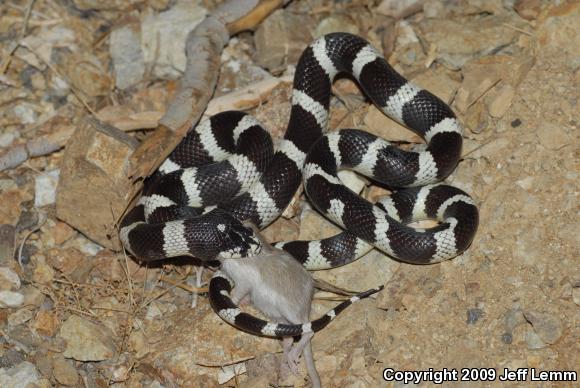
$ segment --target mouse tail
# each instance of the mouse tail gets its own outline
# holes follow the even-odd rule
[[[241,311],[239,307],[231,300],[230,293],[234,285],[231,279],[223,272],[217,271],[211,279],[209,287],[209,299],[213,310],[225,321],[235,327],[251,334],[272,337],[293,337],[300,336],[305,333],[316,332],[324,328],[340,313],[352,304],[382,290],[384,286],[375,289],[371,289],[355,295],[330,310],[320,318],[303,324],[286,324],[270,322]]]

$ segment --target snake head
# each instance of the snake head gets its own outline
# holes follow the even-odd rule
[[[246,226],[234,217],[230,216],[231,218],[226,222],[217,223],[216,227],[218,231],[222,236],[223,247],[219,255],[221,258],[237,258],[256,255],[261,252],[262,246],[261,241],[254,228],[250,226]]]

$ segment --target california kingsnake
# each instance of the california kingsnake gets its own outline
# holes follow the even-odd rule
[[[290,120],[285,136],[273,152],[272,141],[254,119],[240,112],[223,112],[193,128],[154,175],[146,183],[142,199],[124,218],[121,224],[120,237],[125,247],[140,260],[147,261],[185,255],[207,260],[257,254],[261,248],[259,240],[240,220],[249,220],[259,227],[265,227],[280,215],[290,201],[303,177],[307,196],[320,212],[348,231],[320,241],[296,241],[277,244],[310,269],[332,268],[354,261],[374,246],[400,260],[419,264],[443,261],[461,253],[470,245],[478,226],[478,211],[472,199],[463,191],[447,185],[430,185],[449,176],[459,161],[462,143],[461,128],[449,107],[438,98],[405,80],[362,38],[344,33],[334,33],[319,39],[306,48],[296,68]],[[426,140],[426,145],[405,151],[360,130],[348,129],[322,136],[327,126],[332,81],[339,72],[351,74],[374,104],[390,117],[405,125]],[[210,301],[219,315],[227,321],[256,334],[271,335],[296,335],[325,326],[336,313],[351,303],[345,302],[307,328],[300,325],[271,325],[241,312],[229,297],[232,282],[218,271],[210,284]],[[351,168],[392,188],[402,188],[373,205],[343,186],[336,174],[337,168]],[[406,223],[425,218],[437,219],[441,224],[426,230],[408,227]]]
[[[351,262],[374,246],[401,260],[414,263],[432,263],[452,258],[465,250],[473,239],[478,223],[478,211],[470,197],[458,189],[443,185],[416,187],[441,180],[451,173],[459,161],[462,143],[461,128],[449,107],[435,96],[405,80],[363,38],[345,33],[334,33],[319,39],[306,48],[296,68],[290,120],[284,139],[280,141],[273,156],[267,151],[272,143],[262,137],[262,130],[254,120],[241,113],[227,112],[215,116],[194,128],[149,181],[139,204],[126,215],[121,224],[120,236],[124,246],[140,260],[148,261],[188,254],[208,261],[218,255],[231,256],[252,254],[260,250],[258,239],[237,220],[250,220],[261,228],[271,223],[286,207],[300,183],[303,166],[306,193],[318,210],[348,230],[331,238],[314,242],[298,241],[278,244],[311,269],[331,268]],[[351,73],[374,104],[389,116],[410,128],[426,140],[426,146],[415,151],[404,151],[363,131],[345,130],[322,137],[327,126],[331,83],[338,73]],[[356,169],[391,187],[405,187],[375,206],[343,187],[335,173],[338,166]],[[437,227],[426,230],[410,228],[404,224],[420,218],[435,218],[442,222]],[[232,200],[218,196],[226,182],[234,184],[225,190],[237,194]],[[243,153],[234,160],[223,160],[237,152]],[[243,181],[243,177],[250,177],[250,184]],[[199,205],[210,206],[204,210]]]

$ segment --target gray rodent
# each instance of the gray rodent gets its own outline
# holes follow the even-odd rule
[[[216,272],[212,278],[209,289],[210,303],[218,315],[227,322],[240,329],[256,335],[262,335],[283,338],[284,353],[281,365],[282,372],[289,370],[296,374],[298,369],[297,365],[300,354],[304,354],[307,370],[314,387],[320,387],[320,379],[315,367],[311,346],[311,339],[314,333],[322,329],[351,304],[382,290],[383,286],[365,291],[353,296],[333,308],[320,318],[310,321],[310,312],[314,289],[314,280],[302,265],[285,251],[270,246],[256,228],[251,225],[246,225],[253,228],[261,243],[263,249],[258,255],[239,259],[221,258],[221,270]],[[267,317],[269,321],[263,320],[241,311],[238,306],[240,302],[249,301]],[[298,343],[294,344],[293,339],[296,335],[301,337]]]
[[[312,277],[300,263],[286,252],[273,247],[257,233],[262,243],[262,252],[256,256],[239,259],[222,259],[222,271],[234,281],[235,287],[232,292],[232,300],[236,305],[243,301],[250,301],[259,310],[272,321],[277,323],[302,324],[310,321],[311,304],[314,292],[314,283]],[[315,365],[311,345],[311,339],[315,333],[311,332],[302,335],[298,343],[293,344],[293,337],[283,337],[283,356],[281,367],[282,372],[289,370],[296,374],[298,370],[297,364],[300,354],[304,353],[307,371],[313,387],[320,387],[321,383]]]

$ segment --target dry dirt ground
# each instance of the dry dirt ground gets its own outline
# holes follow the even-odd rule
[[[283,132],[290,107],[291,76],[300,51],[315,37],[331,31],[349,31],[367,37],[399,72],[448,101],[466,126],[463,159],[448,181],[472,195],[480,210],[480,227],[470,250],[450,261],[427,267],[396,262],[375,250],[347,267],[313,273],[314,277],[348,290],[364,290],[383,283],[387,287],[378,296],[352,306],[313,339],[314,355],[324,386],[404,386],[404,381],[383,381],[383,371],[458,371],[455,379],[462,386],[577,386],[577,381],[567,381],[580,371],[580,256],[578,206],[579,159],[578,132],[580,4],[574,1],[508,0],[347,1],[313,0],[295,1],[267,18],[254,32],[244,32],[232,38],[222,55],[222,69],[215,96],[224,96],[249,108],[277,137]],[[144,267],[117,250],[113,222],[103,226],[59,195],[84,177],[62,166],[80,144],[90,144],[99,178],[75,191],[78,203],[106,203],[109,182],[124,177],[126,166],[109,168],[112,162],[124,163],[136,143],[150,134],[171,99],[185,62],[181,51],[187,32],[215,6],[214,1],[25,0],[0,3],[0,387],[86,386],[152,387],[201,386],[310,386],[303,364],[298,376],[277,377],[280,342],[251,336],[226,325],[211,310],[203,288],[195,295],[196,271],[189,261],[171,261]],[[358,127],[408,143],[421,140],[378,114],[349,79],[335,83],[331,128]],[[331,236],[337,229],[311,209],[303,195],[288,212],[264,232],[273,241]],[[274,76],[283,80],[259,98],[230,94]],[[107,137],[82,120],[89,116],[126,130],[126,138]],[[385,192],[356,176],[344,177],[370,200]],[[339,300],[328,292],[318,292],[312,314],[317,317]],[[516,382],[499,381],[506,368],[520,373]],[[67,141],[81,132],[94,135],[88,143]]]

